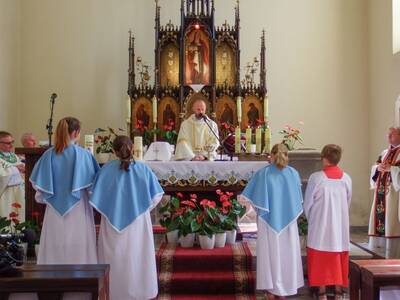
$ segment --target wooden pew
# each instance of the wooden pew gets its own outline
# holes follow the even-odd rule
[[[349,268],[350,274],[350,300],[359,300],[361,294],[361,299],[366,300],[379,299],[379,287],[400,285],[400,260],[396,259],[373,259],[371,260],[350,260],[350,264]]]
[[[93,300],[109,300],[109,265],[100,264],[92,265],[25,265],[18,269],[18,273],[2,276],[0,278],[0,300],[7,300],[10,293],[37,293],[39,300],[61,300],[63,293],[70,292],[80,292],[91,293]]]

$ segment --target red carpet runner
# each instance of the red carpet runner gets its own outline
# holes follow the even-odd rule
[[[203,250],[199,248],[188,248],[174,247],[163,243],[156,255],[157,259],[157,267],[159,271],[159,293],[158,300],[184,300],[189,299],[193,300],[208,299],[233,300],[255,300],[255,272],[253,271],[252,256],[250,250],[245,242],[222,248],[218,248],[211,250]]]

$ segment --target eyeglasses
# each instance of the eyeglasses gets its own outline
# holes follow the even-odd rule
[[[13,145],[15,141],[14,140],[9,142],[4,142],[0,141],[0,144],[11,145]]]

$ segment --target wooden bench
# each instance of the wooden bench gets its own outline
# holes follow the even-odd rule
[[[393,286],[400,285],[400,260],[396,259],[375,259],[371,260],[351,260],[349,265],[350,277],[350,300],[356,300],[360,299],[360,293],[362,300],[366,300],[379,299],[379,288],[385,286]]]
[[[18,269],[18,273],[0,277],[0,300],[7,300],[10,293],[37,293],[39,300],[62,300],[63,293],[72,292],[78,292],[91,293],[93,300],[109,300],[109,265],[96,264],[96,265],[33,265],[25,265]]]

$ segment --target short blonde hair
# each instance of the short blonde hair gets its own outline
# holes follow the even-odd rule
[[[276,166],[280,169],[282,169],[288,166],[289,161],[288,156],[288,148],[283,144],[276,144],[272,147],[271,151],[271,155],[272,153],[275,157],[274,162]]]

